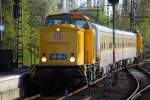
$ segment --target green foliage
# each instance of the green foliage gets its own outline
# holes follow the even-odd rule
[[[100,15],[99,20],[101,25],[107,25],[108,24],[108,20],[106,16],[103,11],[100,11],[99,13]]]
[[[34,47],[37,50],[39,49],[39,33],[38,28],[42,26],[44,19],[45,21],[46,16],[51,14],[58,13],[59,9],[58,11],[58,0],[22,0],[23,2],[23,30],[24,38],[23,36],[24,42],[23,41],[24,45],[24,62],[25,64],[29,64],[31,63],[31,51]],[[32,52],[33,53],[32,61],[33,63],[36,58],[36,64],[38,61],[38,53],[37,51],[34,53]],[[34,60],[34,54],[37,55],[35,57],[36,57]],[[49,6],[50,5],[52,6]]]
[[[97,23],[105,26],[106,25],[108,24],[108,20],[104,12],[105,11],[98,11],[100,12],[94,11],[93,10],[90,14],[90,17]],[[99,16],[99,17],[98,18],[98,16]]]
[[[141,23],[140,24],[139,29],[142,33],[143,39],[143,43],[144,51],[150,51],[150,33],[149,35],[150,31],[149,28],[150,24],[148,20],[149,19],[146,20]]]
[[[32,56],[36,55],[35,58],[36,63],[38,63],[38,58],[39,42],[39,30],[38,32],[39,27],[41,27],[47,15],[56,14],[56,13],[60,13],[63,11],[59,8],[60,6],[60,0],[19,0],[21,1],[23,6],[22,9],[23,13],[22,22],[22,29],[23,39],[24,53],[23,51],[24,57],[24,64],[28,64],[27,65],[31,63],[31,51],[34,47],[35,51]],[[5,30],[3,33],[3,48],[12,48],[15,52],[16,46],[16,35],[15,24],[15,20],[13,17],[13,4],[14,4],[13,0],[2,0],[3,23],[5,26]],[[148,19],[140,19],[139,21],[138,19],[138,24],[139,30],[143,33],[144,45],[144,49],[146,50],[150,50],[150,32],[149,28],[150,24],[150,20]],[[96,22],[99,21],[99,24],[106,26],[107,26],[108,22],[108,20],[104,12],[105,11],[99,11],[97,14],[97,11],[92,11],[94,12],[88,12],[87,16],[88,15],[92,16]],[[129,19],[119,19],[119,18],[115,21],[119,23],[116,26],[116,27],[122,29],[128,29],[129,27]],[[144,11],[144,16],[149,16],[150,14],[150,8],[147,7],[149,6],[145,6]],[[148,5],[146,2],[148,0],[145,0],[145,5],[146,4]],[[34,58],[33,56],[32,62],[34,62]],[[99,14],[99,18],[98,16]]]
[[[24,64],[31,64],[30,55],[32,54],[28,51],[30,50],[24,49],[24,54],[23,52],[24,58]]]
[[[2,2],[4,3],[2,11],[3,20],[3,24],[5,27],[5,31],[3,33],[3,44],[2,44],[4,48],[8,48],[8,44],[7,46],[8,42],[7,40],[9,39],[10,41],[10,39],[14,41],[16,40],[12,38],[16,37],[15,36],[15,32],[14,28],[15,26],[15,22],[13,18],[12,19],[13,9],[12,11],[13,7],[13,3],[12,0],[5,0],[8,2]],[[7,9],[9,10],[6,10]],[[7,42],[4,42],[5,41]]]
[[[150,19],[148,18],[135,18],[136,22],[135,20],[135,24],[136,24],[134,28],[142,32],[143,39],[143,43],[144,51],[150,51],[150,33],[149,35],[150,31]],[[129,3],[128,6],[130,8],[123,8],[121,16],[120,16],[117,10],[115,13],[115,17],[116,15],[115,22],[115,27],[119,29],[128,30],[126,31],[131,31],[130,28],[130,18],[129,14],[131,9],[130,6],[130,2],[127,3]],[[149,0],[142,0],[144,1],[139,0],[135,0],[136,9],[135,14],[136,12],[135,16],[138,17],[150,17],[150,6],[149,8],[150,3]],[[122,16],[126,16],[124,17],[120,17]]]
[[[145,51],[150,51],[150,19],[146,18],[142,18],[144,19],[139,19],[138,21],[138,25],[137,25],[139,29],[142,33],[143,38],[143,42],[144,46],[143,44],[144,50]],[[145,10],[141,10],[140,6],[138,9],[139,13],[138,17],[139,16],[149,16],[150,18],[150,10],[149,6],[150,4],[149,0],[144,0],[144,8],[143,9]]]
[[[38,58],[39,42],[38,43],[39,38],[39,34],[38,30],[40,26],[41,27],[43,20],[45,20],[46,16],[50,14],[59,13],[61,12],[58,7],[59,0],[20,0],[22,4],[22,28],[23,42],[24,50],[23,54],[24,58],[23,57],[24,64],[28,64],[27,65],[31,63],[30,55],[31,53],[31,49],[34,48],[36,49],[36,52],[33,54],[37,55],[35,56],[36,62],[38,62]],[[14,52],[14,57],[15,59],[16,43],[16,35],[15,24],[15,20],[13,17],[13,8],[14,0],[2,0],[2,4],[3,22],[5,26],[5,30],[3,33],[3,48],[12,48]],[[32,60],[33,62],[34,60],[34,56]]]

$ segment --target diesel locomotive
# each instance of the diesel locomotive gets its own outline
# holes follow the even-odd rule
[[[120,30],[115,30],[115,65],[114,67],[113,60],[113,29],[99,25],[95,23],[90,19],[86,16],[79,14],[74,14],[66,13],[64,14],[49,15],[46,20],[45,26],[40,29],[40,64],[33,65],[33,69],[31,77],[36,82],[37,86],[44,86],[48,85],[50,86],[59,85],[62,81],[65,81],[67,86],[68,81],[74,84],[85,84],[90,81],[94,80],[107,73],[112,69],[116,69],[120,67],[125,66],[126,64],[138,62],[141,56],[143,50],[142,47],[142,37],[141,33],[137,31],[133,33],[133,32],[122,31]]]

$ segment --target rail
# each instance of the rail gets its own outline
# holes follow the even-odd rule
[[[142,92],[150,88],[150,85],[145,86],[144,88],[140,90],[140,83],[136,76],[134,76],[131,72],[130,74],[136,79],[137,83],[137,87],[133,93],[126,99],[129,100],[134,100],[140,96]],[[135,68],[137,68],[143,73],[149,77],[150,79],[150,73],[149,73],[145,70],[141,69],[143,68],[137,67]],[[141,62],[143,63],[138,64],[142,66],[143,64],[150,63],[148,62]],[[128,71],[129,71],[129,70],[128,69]]]
[[[58,98],[56,99],[59,100],[64,100],[68,98],[76,95],[81,93],[81,92],[85,91],[91,86],[99,82],[108,76],[109,75],[106,75],[102,77],[97,80],[94,81],[89,83],[89,84],[78,89],[68,94],[66,93],[65,95]],[[42,94],[37,94],[37,95],[24,99],[25,100],[34,100],[44,96],[40,95]],[[125,68],[125,67],[123,67],[119,69],[114,71],[113,73],[117,72]],[[129,65],[127,67],[132,67],[133,66],[133,67],[138,64],[134,64],[136,65]],[[135,95],[138,90],[137,91],[131,96]],[[139,84],[138,83],[138,85],[139,85]],[[130,98],[131,98],[131,97],[130,96]],[[128,98],[128,100],[129,100],[129,99]]]
[[[150,89],[150,85],[147,86],[137,93],[131,98],[131,100],[135,100],[140,96],[141,96],[143,92],[148,91],[146,90]]]
[[[56,100],[64,100],[68,98],[69,97],[73,96],[82,92],[89,88],[89,86],[91,86],[99,82],[103,79],[107,77],[109,75],[106,75],[97,80],[93,82],[90,82],[89,85],[83,87],[78,89],[78,90],[75,91],[66,95],[59,98]],[[114,71],[114,73],[119,71],[125,68],[121,68],[119,69]]]
[[[130,100],[137,92],[139,89],[139,82],[137,78],[132,74],[130,73],[128,69],[127,70],[132,77],[134,78],[137,83],[137,86],[135,90],[126,100]]]
[[[132,96],[131,100],[135,100],[136,99],[145,91],[149,89],[150,89],[150,84],[146,86],[141,90],[139,91],[133,96]],[[147,74],[150,78],[150,73],[145,70],[141,68],[139,68],[142,72],[143,70],[143,73]],[[145,64],[146,64],[150,63],[150,62],[143,62],[142,65]]]
[[[38,94],[24,99],[25,100],[34,100],[41,97],[41,94]]]

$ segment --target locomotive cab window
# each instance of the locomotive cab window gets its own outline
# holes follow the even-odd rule
[[[47,19],[46,26],[56,25],[61,24],[63,23],[62,19]]]
[[[89,27],[88,28],[88,24],[85,20],[77,19],[71,19],[70,23],[78,27],[80,27],[84,29],[88,29]]]

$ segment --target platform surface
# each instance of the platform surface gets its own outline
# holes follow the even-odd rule
[[[5,72],[0,72],[0,92],[3,92],[15,89],[15,88],[19,88],[23,86],[25,76],[30,74],[32,72],[28,69],[22,68],[19,68],[15,69],[13,71]]]

